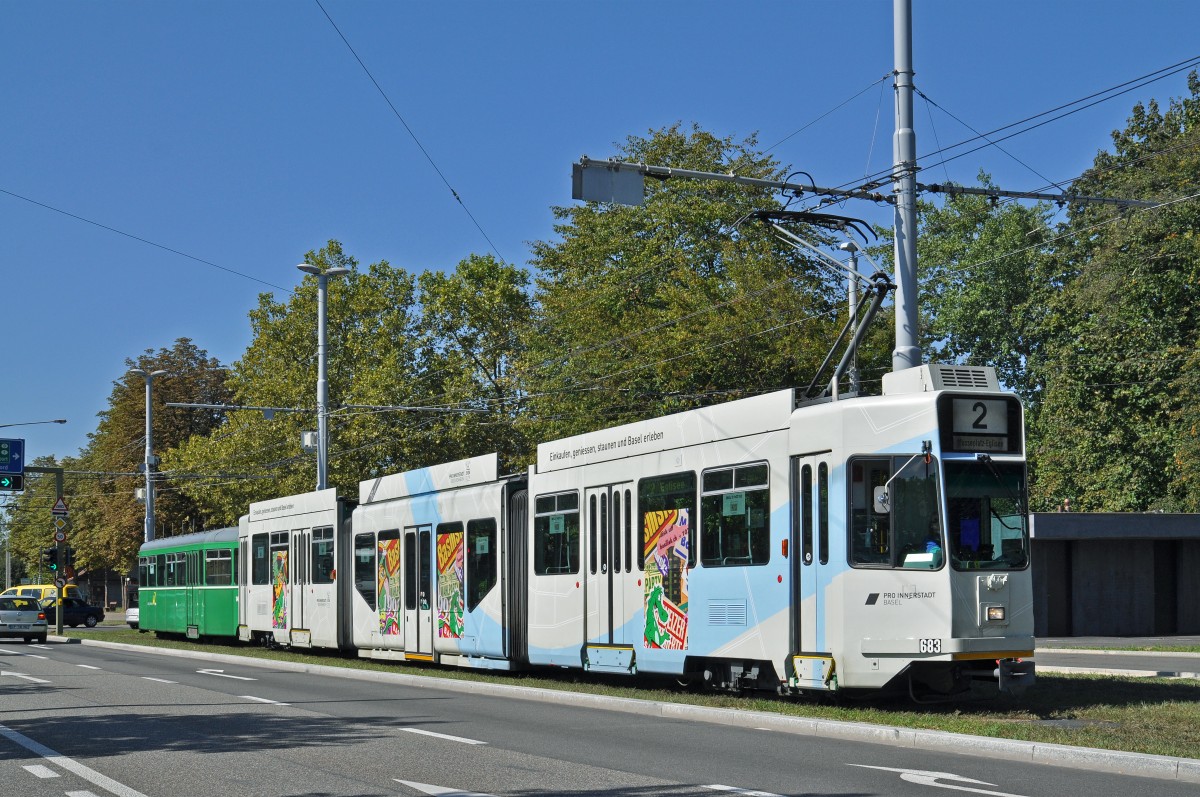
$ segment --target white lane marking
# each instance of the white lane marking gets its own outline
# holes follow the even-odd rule
[[[493,797],[493,795],[464,791],[433,785],[394,779],[395,781],[424,794],[431,795],[439,795],[442,797]]]
[[[179,682],[170,680],[153,677],[143,676],[143,679],[159,683],[168,684],[175,684]]]
[[[196,671],[197,673],[245,681],[256,681],[256,678],[226,674],[223,669],[201,669]]]
[[[28,771],[36,777],[44,779],[60,777],[60,774],[43,765],[24,765],[23,768]]]
[[[901,779],[916,784],[1000,797],[1023,797],[1023,796],[1004,792],[988,790],[937,782],[939,779],[988,786],[997,786],[990,783],[972,779],[950,773],[909,769],[856,764],[848,764],[852,766],[901,773]]]
[[[712,784],[704,787],[709,789],[728,792],[749,797],[783,797],[777,794],[763,791],[748,790],[730,786],[718,784]]]
[[[77,664],[76,666],[81,668],[93,670],[97,670],[98,671],[102,669],[102,668],[95,666],[83,664]]]
[[[442,739],[452,741],[474,745],[485,745],[487,742],[456,736],[444,734],[416,728],[402,728],[403,731]]]
[[[29,653],[24,651],[12,649],[0,649],[0,654],[23,656],[45,660],[47,657]]]
[[[289,706],[289,703],[281,702],[259,697],[248,695],[242,695],[241,698],[266,704],[282,706]]]
[[[147,797],[145,795],[57,752],[5,726],[0,725],[0,735],[42,757],[52,764],[71,772],[118,797]]]
[[[5,671],[0,671],[0,677],[7,676],[15,677],[36,683],[48,684],[50,681],[23,674],[15,672]]]
[[[65,797],[99,797],[92,792],[84,790],[86,791],[73,791],[65,793]]]

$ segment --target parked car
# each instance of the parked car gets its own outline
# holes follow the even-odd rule
[[[139,610],[138,606],[132,606],[126,609],[125,616],[126,622],[131,629],[138,629],[139,625]]]
[[[0,597],[7,596],[22,596],[35,598],[39,603],[55,597],[58,589],[54,584],[30,584],[11,587],[0,593]],[[74,584],[67,584],[64,588],[64,596],[80,597],[81,593],[78,587]]]
[[[0,596],[0,637],[22,637],[27,643],[36,640],[43,643],[47,641],[48,625],[45,613],[34,598],[23,596]]]
[[[104,610],[100,607],[91,605],[79,597],[67,597],[62,600],[63,607],[63,625],[73,627],[84,625],[89,628],[95,627],[104,617]],[[54,600],[43,601],[43,609],[48,624],[57,626],[57,612]]]

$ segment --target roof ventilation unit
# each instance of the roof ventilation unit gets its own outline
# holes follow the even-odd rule
[[[1001,392],[994,368],[989,367],[931,364],[924,364],[920,366],[884,374],[883,379],[883,394],[887,395],[948,390],[963,390],[979,392]]]

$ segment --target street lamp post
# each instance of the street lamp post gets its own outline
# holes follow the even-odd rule
[[[53,420],[31,422],[15,423],[4,424],[0,424],[0,428],[44,424],[63,424],[67,423],[67,419],[55,419]]]
[[[298,269],[305,273],[315,275],[318,281],[318,369],[317,392],[318,433],[317,450],[317,490],[326,489],[328,472],[328,403],[326,328],[327,308],[328,277],[347,275],[351,270],[341,267],[322,269],[306,263],[297,265]]]
[[[154,487],[153,469],[155,462],[153,451],[152,426],[152,386],[154,378],[168,373],[164,370],[157,370],[149,372],[139,368],[129,370],[131,374],[142,377],[145,382],[145,453],[144,457],[145,497],[144,542],[149,542],[155,540]]]

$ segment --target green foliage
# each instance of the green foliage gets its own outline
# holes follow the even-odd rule
[[[1073,207],[1055,252],[1068,278],[1050,302],[1044,369],[1046,389],[1035,423],[1038,487],[1044,508],[1068,497],[1079,509],[1117,511],[1200,509],[1200,458],[1196,449],[1198,361],[1195,355],[1200,336],[1196,289],[1200,275],[1200,246],[1193,231],[1200,225],[1200,205],[1193,199],[1152,209],[1119,211],[1110,206]],[[1196,193],[1195,176],[1200,170],[1200,82],[1193,73],[1189,82],[1191,97],[1172,101],[1164,114],[1155,103],[1136,106],[1126,129],[1113,133],[1114,152],[1098,154],[1094,167],[1075,186],[1077,192],[1167,202]]]
[[[532,413],[530,438],[545,440],[777,388],[807,383],[833,340],[842,289],[760,223],[734,224],[753,210],[779,207],[769,193],[724,183],[682,180],[648,181],[645,206],[636,208],[594,203],[555,208],[557,241],[535,243],[533,264],[538,268],[537,315],[522,367]],[[754,138],[739,142],[678,125],[629,139],[617,155],[623,160],[763,178],[780,178],[778,165],[757,151]]]
[[[342,267],[352,270],[348,276],[329,279],[327,334],[328,387],[331,405],[329,483],[343,495],[357,496],[360,480],[499,450],[508,465],[523,458],[524,444],[512,428],[518,388],[510,365],[529,315],[525,272],[485,257],[468,257],[452,275],[427,272],[419,280],[383,261],[363,272],[335,240],[306,256],[307,261],[323,269]],[[212,518],[233,525],[251,502],[314,489],[316,456],[301,450],[301,431],[316,429],[315,398],[318,366],[316,347],[317,280],[310,276],[285,303],[265,293],[250,316],[255,339],[230,376],[234,405],[305,409],[268,418],[256,410],[231,411],[213,436],[195,436],[165,458],[181,479],[186,474],[204,478],[179,484]]]
[[[1046,247],[1051,211],[1045,206],[1026,207],[1015,203],[997,204],[982,196],[964,195],[949,198],[942,207],[921,202],[921,235],[917,243],[921,297],[922,347],[943,361],[994,366],[1002,383],[1029,400],[1035,400],[1039,389],[1036,366],[1041,353],[1047,304],[1060,282]],[[979,175],[983,186],[993,185],[987,175]]]

